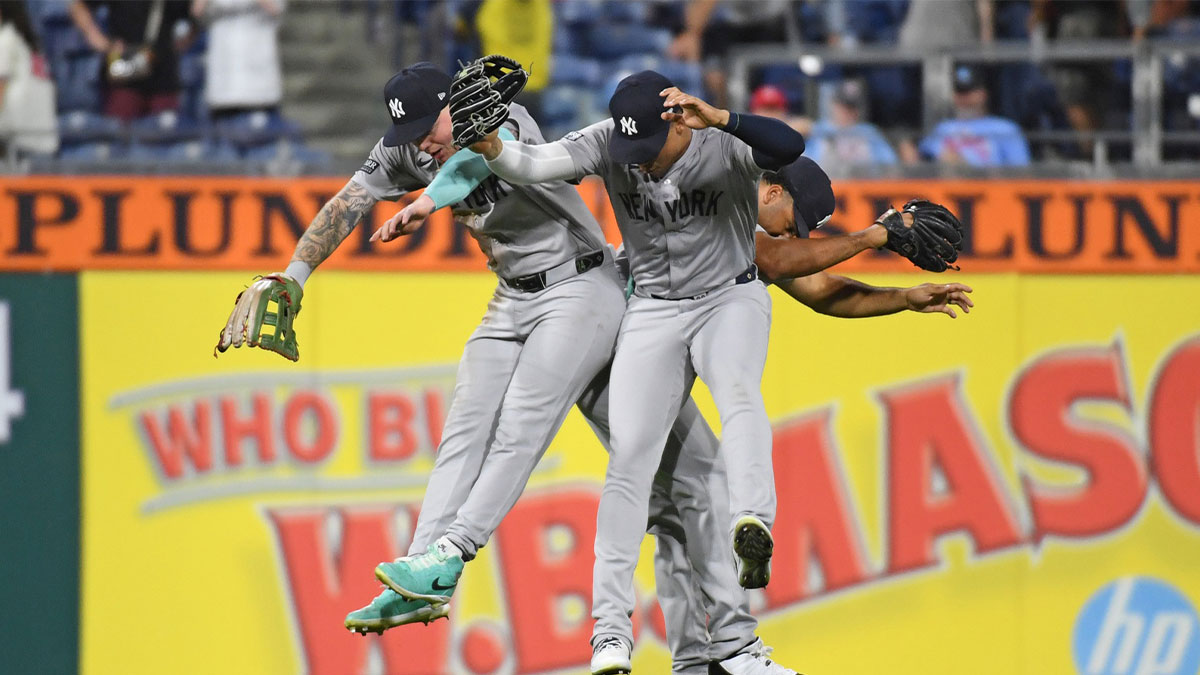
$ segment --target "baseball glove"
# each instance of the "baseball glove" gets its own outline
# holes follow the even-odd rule
[[[298,282],[286,274],[278,273],[260,277],[235,299],[235,307],[219,337],[214,353],[226,351],[230,346],[239,347],[244,343],[251,347],[259,347],[278,353],[292,361],[298,361],[298,347],[293,322],[301,307],[302,289]],[[270,303],[275,303],[275,311],[270,311]]]
[[[888,239],[885,248],[894,251],[922,269],[940,273],[948,268],[960,269],[950,263],[956,262],[963,240],[962,225],[958,218],[944,206],[926,200],[914,199],[906,203],[900,211],[892,208],[880,216],[876,222],[882,225],[888,232]],[[911,228],[905,224],[903,213],[912,213],[913,221]]]
[[[450,108],[455,144],[462,149],[481,140],[489,133],[497,129],[508,119],[509,111],[508,105],[525,86],[529,74],[515,60],[499,55],[490,55],[462,66],[452,82],[450,96]]]

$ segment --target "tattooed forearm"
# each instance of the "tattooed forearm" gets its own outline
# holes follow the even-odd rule
[[[315,268],[328,257],[349,234],[361,218],[364,213],[373,207],[377,200],[368,194],[362,186],[350,180],[340,192],[325,204],[300,238],[292,258],[293,261],[302,261]]]

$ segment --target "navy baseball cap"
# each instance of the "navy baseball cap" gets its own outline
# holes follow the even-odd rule
[[[812,160],[803,156],[777,171],[779,181],[792,198],[796,230],[800,237],[808,237],[809,233],[827,222],[833,213],[836,203],[829,176]]]
[[[415,141],[430,131],[442,109],[447,105],[451,82],[451,76],[429,62],[421,62],[403,69],[391,78],[384,87],[384,103],[394,124],[384,135],[383,142],[385,146],[393,147]]]
[[[980,72],[974,67],[967,65],[958,65],[953,72],[953,88],[956,93],[963,93],[984,87]]]
[[[609,141],[609,152],[613,161],[620,164],[641,164],[653,160],[661,150],[666,140],[671,123],[662,119],[664,99],[660,95],[661,90],[675,86],[668,78],[654,71],[646,70],[621,79],[608,105],[615,126]]]

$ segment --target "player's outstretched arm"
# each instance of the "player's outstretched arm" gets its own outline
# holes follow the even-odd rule
[[[943,313],[956,319],[956,306],[967,314],[974,305],[969,295],[973,289],[963,284],[923,284],[908,288],[877,287],[846,277],[820,272],[809,276],[776,283],[786,293],[819,313],[842,318],[860,318],[887,315],[907,310],[923,313]]]
[[[516,141],[504,141],[493,131],[483,140],[470,146],[472,150],[484,156],[491,172],[510,183],[527,185],[564,180],[574,180],[581,177],[573,159],[561,140],[550,143],[533,145]]]
[[[880,225],[873,225],[865,229],[854,233],[816,238],[788,238],[774,237],[762,232],[756,233],[756,253],[755,262],[762,276],[769,280],[788,279],[808,276],[824,270],[867,250],[883,246],[887,240],[887,231]]]
[[[309,273],[332,254],[358,223],[364,214],[377,203],[377,199],[369,194],[365,187],[351,180],[332,198],[319,211],[301,237],[296,247],[289,266],[289,272],[294,271],[295,263],[301,263],[307,267]]]
[[[236,298],[234,308],[221,332],[214,354],[245,345],[274,351],[293,361],[300,358],[293,323],[300,309],[304,283],[313,270],[330,255],[347,236],[361,218],[377,201],[362,186],[351,180],[342,190],[325,204],[300,238],[286,271],[260,277]]]
[[[484,157],[480,154],[469,150],[460,150],[450,157],[442,166],[433,180],[419,197],[387,220],[371,237],[371,241],[387,242],[414,232],[422,226],[429,215],[445,206],[457,203],[463,200],[491,174]],[[501,140],[517,140],[508,129],[501,128],[498,135]]]

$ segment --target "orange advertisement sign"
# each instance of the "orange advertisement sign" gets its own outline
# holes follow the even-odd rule
[[[289,259],[296,241],[321,206],[345,184],[342,178],[155,177],[57,177],[8,178],[0,195],[0,271],[67,271],[88,269],[273,270]],[[918,196],[944,203],[962,217],[967,233],[961,264],[965,272],[1011,271],[1063,273],[1200,273],[1200,188],[1186,181],[907,181],[846,181],[835,183],[839,205],[828,231],[860,230],[888,207]],[[369,243],[370,233],[399,207],[385,203],[376,208],[323,267],[330,269],[393,271],[457,271],[485,269],[485,260],[465,228],[452,222],[448,212],[438,213],[430,226],[397,243]],[[591,179],[578,188],[613,242],[620,240],[602,183]],[[913,266],[883,250],[848,261],[840,268],[849,271],[907,271]]]

